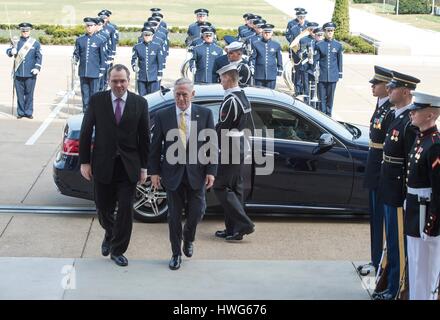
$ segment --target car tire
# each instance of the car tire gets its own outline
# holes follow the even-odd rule
[[[148,223],[161,222],[165,221],[167,217],[168,213],[168,207],[165,189],[162,187],[156,191],[151,188],[151,181],[149,177],[144,185],[137,185],[135,194],[135,198],[133,207],[134,213],[134,218],[139,221]]]

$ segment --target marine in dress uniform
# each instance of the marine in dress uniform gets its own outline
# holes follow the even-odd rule
[[[190,25],[189,26],[187,32],[188,37],[187,38],[185,42],[186,42],[188,46],[194,40],[200,37],[201,35],[201,28],[206,21],[207,23],[207,19],[209,14],[209,10],[201,8],[194,11],[194,14],[196,14],[196,20],[198,20]]]
[[[372,88],[373,96],[377,98],[377,102],[375,110],[371,118],[370,123],[369,138],[370,138],[368,155],[364,183],[364,187],[369,190],[370,237],[371,257],[371,263],[358,269],[362,275],[367,275],[371,272],[370,267],[373,267],[377,273],[382,254],[384,231],[383,233],[384,207],[379,189],[379,184],[381,165],[383,158],[383,145],[389,125],[394,118],[391,109],[393,106],[389,99],[386,84],[392,80],[392,74],[391,70],[378,66],[374,66],[375,75],[370,81]]]
[[[405,221],[404,227],[407,240],[409,280],[409,296],[411,300],[438,300],[438,294],[440,271],[440,134],[435,124],[440,114],[440,97],[413,91],[415,101],[410,110],[413,125],[418,127],[420,131],[410,152],[408,161]]]
[[[304,100],[308,105],[310,100],[313,96],[313,92],[309,91],[310,82],[314,82],[314,73],[316,68],[314,64],[314,59],[316,42],[314,32],[314,28],[318,27],[318,23],[312,22],[307,22],[306,26],[309,31],[309,36],[305,37],[300,40],[300,48],[298,52],[301,62],[298,69],[299,74],[302,78],[301,80],[303,91],[304,96]]]
[[[223,55],[223,49],[214,43],[214,37],[215,29],[212,27],[207,27],[203,29],[203,37],[204,43],[193,48],[193,55],[190,61],[190,67],[192,71],[195,75],[194,83],[213,83],[212,70],[214,66],[214,62],[217,57]]]
[[[250,66],[254,71],[255,85],[275,89],[276,83],[276,77],[282,74],[283,66],[281,50],[281,45],[277,42],[272,40],[273,30],[274,26],[270,24],[263,25],[263,36],[261,40],[254,43],[254,49],[250,61]]]
[[[94,33],[94,29],[97,22],[95,18],[86,17],[84,21],[86,25],[86,34],[77,38],[76,41],[72,61],[75,65],[79,62],[78,74],[80,78],[80,84],[82,96],[83,112],[86,111],[90,97],[95,93],[99,91],[100,79],[104,74],[106,70],[106,65],[105,46],[100,37],[99,37]]]
[[[219,109],[219,121],[216,127],[220,149],[220,158],[221,160],[214,185],[215,193],[224,210],[226,230],[216,231],[215,236],[229,240],[242,240],[244,235],[254,232],[254,224],[246,214],[243,205],[243,168],[245,156],[249,150],[244,150],[248,144],[244,141],[250,136],[243,131],[246,129],[252,129],[249,126],[251,114],[251,105],[244,92],[240,88],[238,84],[238,63],[231,63],[218,70],[222,85],[225,90],[225,97]]]
[[[414,77],[394,71],[392,71],[393,78],[387,85],[390,90],[390,102],[394,104],[396,108],[392,113],[394,118],[390,124],[384,141],[383,154],[383,161],[381,167],[379,185],[379,189],[384,205],[384,219],[386,239],[387,281],[387,288],[383,291],[377,293],[374,298],[380,300],[388,300],[397,298],[404,291],[406,255],[405,242],[403,230],[403,203],[406,196],[405,182],[407,170],[407,158],[416,137],[416,128],[411,126],[410,113],[409,109],[412,104],[412,99],[411,90],[415,89],[420,80]]]
[[[137,82],[138,94],[143,96],[160,90],[160,82],[163,72],[164,58],[161,46],[153,41],[154,29],[151,27],[144,27],[142,31],[144,41],[135,45],[132,50],[132,55],[131,64],[133,69],[137,74]]]
[[[296,19],[289,22],[286,31],[285,37],[289,44],[297,37],[307,28],[307,24],[309,23],[306,19],[307,11],[302,8],[296,8]],[[294,72],[292,80],[295,86],[295,95],[307,94],[304,88],[303,81],[304,76],[303,71],[301,67],[301,57],[298,52],[294,52],[291,48],[289,51],[289,58],[291,58],[294,64],[295,74]]]
[[[214,63],[213,72],[213,76],[214,82],[221,82],[217,72],[219,70],[232,62],[237,62],[237,69],[239,73],[239,86],[245,86],[250,84],[251,76],[249,65],[249,61],[243,58],[243,43],[235,41],[225,47],[227,54],[226,54],[215,59]]]
[[[19,24],[21,36],[18,42],[6,50],[6,54],[14,59],[14,84],[17,96],[17,118],[26,117],[33,120],[33,97],[37,76],[41,69],[42,57],[41,46],[39,42],[30,36],[30,31],[32,28],[32,24],[23,22]]]
[[[315,62],[319,64],[320,76],[318,86],[319,99],[321,100],[321,111],[330,116],[332,115],[333,104],[335,91],[338,80],[342,78],[343,74],[343,48],[341,43],[333,39],[334,33],[336,26],[334,23],[330,22],[323,25],[323,28],[325,32],[325,40],[321,41],[316,44],[316,53]]]

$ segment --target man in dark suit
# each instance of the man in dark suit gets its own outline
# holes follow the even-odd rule
[[[91,181],[93,176],[95,191],[95,201],[101,226],[105,229],[105,236],[102,245],[102,254],[107,257],[111,252],[111,258],[118,266],[125,266],[129,263],[124,255],[130,240],[132,229],[132,212],[136,183],[145,184],[147,173],[147,165],[150,136],[148,105],[146,99],[127,91],[129,83],[129,70],[124,66],[118,64],[109,69],[109,79],[111,90],[97,93],[91,97],[89,106],[83,120],[80,139],[80,153],[81,173],[85,179]],[[93,154],[91,153],[92,137],[94,128]],[[117,215],[113,215],[117,203],[118,205]]]
[[[169,265],[170,269],[175,270],[179,268],[181,263],[181,246],[183,238],[183,253],[188,257],[193,256],[193,243],[198,222],[202,219],[206,206],[205,191],[213,186],[217,165],[217,140],[212,112],[208,109],[191,103],[192,98],[195,94],[192,82],[187,79],[183,78],[176,81],[174,87],[174,93],[176,104],[156,112],[150,156],[149,167],[153,188],[159,188],[161,182],[167,191],[168,207],[168,218],[172,256]],[[187,208],[185,225],[182,232],[181,216],[183,208]]]

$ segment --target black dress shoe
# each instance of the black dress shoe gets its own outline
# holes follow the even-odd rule
[[[184,253],[186,257],[192,257],[194,248],[193,247],[193,243],[188,241],[183,241],[183,253]]]
[[[244,235],[247,235],[252,233],[255,231],[254,227],[252,227],[250,228],[242,231],[236,232],[232,235],[228,236],[227,235],[225,239],[228,241],[238,240],[242,240]]]
[[[115,263],[119,266],[126,266],[128,265],[128,261],[126,257],[122,255],[118,255],[118,256],[111,254],[111,259],[115,261]]]
[[[216,231],[215,234],[216,237],[223,238],[223,239],[227,237],[228,234],[227,234],[226,230],[218,230],[220,231]]]
[[[30,116],[25,116],[29,119],[33,119],[33,116],[31,114]]]
[[[385,290],[381,292],[375,292],[372,294],[372,298],[375,300],[394,300],[394,296],[390,293],[388,289]]]
[[[17,119],[20,119],[24,117],[20,115],[19,115],[18,114]]]
[[[105,238],[102,243],[101,250],[102,255],[106,257],[107,256],[110,254],[110,241],[107,241]]]
[[[172,270],[176,270],[180,268],[181,262],[181,256],[179,255],[175,255],[174,257],[173,255],[169,263],[169,268]]]

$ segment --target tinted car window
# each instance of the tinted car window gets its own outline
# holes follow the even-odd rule
[[[320,137],[323,132],[316,126],[301,116],[291,111],[279,107],[253,103],[254,117],[254,121],[257,129],[268,129],[273,129],[275,138],[295,141],[318,142]]]

